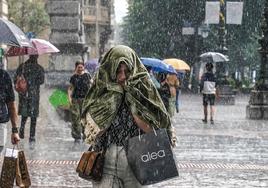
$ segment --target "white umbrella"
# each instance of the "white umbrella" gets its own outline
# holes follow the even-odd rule
[[[204,53],[200,55],[201,61],[205,61],[210,58],[214,61],[212,62],[225,62],[229,61],[229,60],[228,56],[222,54],[217,52],[208,52]]]

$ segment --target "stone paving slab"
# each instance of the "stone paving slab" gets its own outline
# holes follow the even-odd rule
[[[181,95],[181,101],[180,112],[174,119],[174,124],[178,139],[178,143],[174,151],[177,158],[181,177],[148,187],[154,187],[158,188],[167,187],[174,188],[187,187],[207,187],[212,188],[225,187],[230,188],[243,187],[247,188],[256,187],[268,187],[268,173],[267,169],[268,161],[268,122],[251,120],[246,119],[245,110],[250,96],[237,96],[235,106],[216,106],[215,124],[202,124],[202,97],[199,95]],[[40,116],[37,127],[37,141],[34,148],[28,143],[27,137],[29,134],[29,121],[26,128],[26,138],[20,143],[20,148],[24,149],[27,158],[32,179],[33,187],[41,188],[56,187],[60,188],[67,187],[91,187],[90,183],[79,178],[74,169],[83,151],[85,151],[89,146],[83,143],[79,144],[74,144],[70,131],[70,124],[65,122],[58,117],[55,111],[48,103],[47,99],[52,91],[43,89],[41,95]],[[10,143],[7,147],[11,147]]]

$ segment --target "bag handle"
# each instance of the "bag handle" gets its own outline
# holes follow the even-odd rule
[[[139,141],[141,141],[141,136],[142,138],[141,133],[141,129],[139,127]],[[157,135],[157,133],[154,127],[152,127],[153,131],[155,135],[156,137]]]

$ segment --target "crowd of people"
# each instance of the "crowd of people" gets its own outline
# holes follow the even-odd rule
[[[110,49],[99,61],[99,68],[95,75],[91,75],[85,71],[85,65],[83,61],[77,61],[75,64],[75,71],[70,80],[70,84],[68,88],[68,96],[70,104],[70,110],[72,114],[72,127],[71,134],[75,141],[80,143],[83,140],[94,147],[96,151],[106,150],[106,153],[103,177],[100,182],[93,182],[93,187],[141,187],[140,183],[135,178],[128,164],[126,157],[125,145],[129,139],[140,134],[148,133],[154,129],[165,128],[168,133],[171,145],[175,147],[176,141],[176,136],[172,119],[176,112],[179,113],[179,104],[178,100],[180,91],[180,81],[176,74],[160,73],[154,73],[150,67],[144,67],[134,50],[126,46],[119,45]],[[6,71],[0,69],[1,114],[6,105],[7,110],[6,113],[10,114],[10,118],[12,126],[11,142],[16,145],[20,139],[24,139],[24,130],[28,116],[31,120],[29,142],[35,142],[36,123],[39,113],[40,85],[44,83],[44,69],[37,63],[38,55],[31,55],[27,61],[19,66],[15,74],[14,81],[14,85],[22,74],[27,82],[27,91],[23,93],[19,92],[19,109],[17,114],[15,102],[14,92],[11,79]],[[206,66],[208,72],[202,76],[201,89],[203,93],[204,117],[203,122],[207,122],[208,116],[207,107],[209,102],[211,106],[211,116],[210,120],[213,124],[214,104],[217,87],[215,77],[212,72],[213,66],[211,63]],[[19,129],[17,123],[18,115],[21,115],[21,123]]]

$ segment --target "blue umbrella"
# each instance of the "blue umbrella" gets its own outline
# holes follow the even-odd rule
[[[140,58],[142,62],[145,66],[152,67],[152,70],[158,72],[163,72],[176,74],[177,73],[175,69],[172,66],[165,63],[161,60],[154,58],[147,58],[141,57],[143,58]]]

